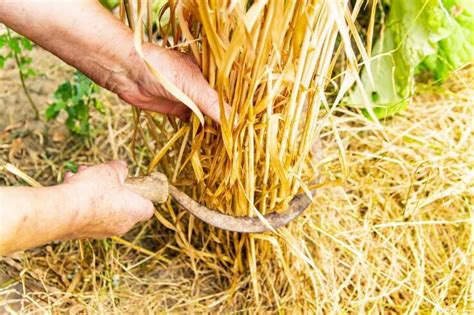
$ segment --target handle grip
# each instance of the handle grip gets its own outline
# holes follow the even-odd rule
[[[164,203],[168,198],[169,194],[168,179],[164,174],[157,172],[151,174],[146,176],[132,177],[127,178],[125,182],[125,186],[143,197],[150,200],[155,203]]]

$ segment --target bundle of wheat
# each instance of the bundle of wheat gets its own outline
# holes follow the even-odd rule
[[[159,17],[170,11],[166,24],[159,22],[162,46],[190,49],[210,84],[218,90],[222,114],[224,102],[233,108],[228,115],[221,114],[222,125],[218,126],[207,121],[202,125],[202,115],[189,98],[184,103],[196,112],[190,124],[155,120],[149,115],[149,129],[174,130],[168,141],[155,155],[149,166],[149,171],[159,168],[166,171],[176,185],[193,183],[194,194],[209,207],[237,215],[252,215],[282,210],[297,192],[302,191],[310,194],[317,174],[312,147],[321,131],[324,122],[329,120],[334,109],[357,77],[357,61],[351,40],[355,42],[361,56],[367,61],[367,54],[353,22],[363,2],[358,0],[351,12],[347,1],[245,1],[215,2],[186,0],[177,2],[171,1],[161,7]],[[154,70],[150,69],[175,93],[181,93]],[[148,11],[148,32],[152,29],[153,13]],[[337,92],[328,103],[328,91]],[[132,5],[125,1],[124,9]],[[342,59],[344,66],[335,64]],[[141,33],[141,27],[136,27],[136,32]]]

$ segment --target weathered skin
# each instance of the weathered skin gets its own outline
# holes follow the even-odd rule
[[[167,183],[166,176],[160,173],[154,173],[148,176],[131,178],[126,180],[126,186],[146,198],[158,203],[162,203],[166,201],[169,195],[188,212],[205,222],[211,225],[225,230],[243,233],[260,233],[276,229],[287,224],[293,220],[306,210],[311,203],[311,199],[305,194],[300,194],[294,197],[290,203],[288,210],[282,213],[271,213],[264,216],[265,220],[255,217],[235,217],[218,212],[201,205],[175,187]]]

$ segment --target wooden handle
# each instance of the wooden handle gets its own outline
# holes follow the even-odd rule
[[[133,177],[127,178],[125,182],[125,186],[143,197],[150,200],[155,203],[164,203],[168,199],[169,193],[168,181],[167,177],[163,173],[156,172],[146,176]]]

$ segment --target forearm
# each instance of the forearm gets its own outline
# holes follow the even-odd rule
[[[0,255],[41,245],[51,241],[69,238],[82,219],[79,209],[79,205],[75,199],[77,197],[69,192],[67,185],[59,185],[57,186],[41,188],[17,187],[0,187]]]
[[[117,161],[110,162],[91,167],[80,166],[77,174],[65,176],[63,184],[41,188],[13,187],[0,187],[0,255],[26,249],[45,244],[54,240],[61,240],[77,238],[104,238],[110,236],[123,234],[132,228],[137,222],[147,220],[153,215],[154,207],[150,200],[145,199],[124,186],[128,172],[125,162]]]
[[[134,88],[134,78],[141,65],[133,47],[133,34],[128,28],[100,5],[99,1],[93,0],[53,1],[16,1],[2,0],[0,4],[0,21],[19,33],[29,38],[88,76],[101,86],[119,94],[125,92],[122,90]],[[137,58],[136,68],[130,68],[130,58]]]

